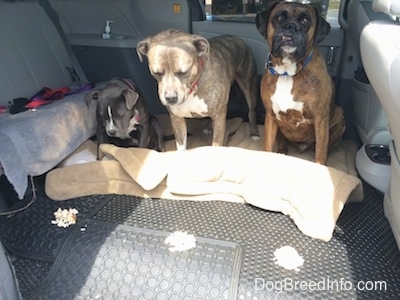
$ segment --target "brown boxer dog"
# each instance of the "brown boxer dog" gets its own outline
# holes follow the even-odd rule
[[[315,163],[326,164],[329,149],[336,145],[341,139],[345,129],[345,122],[342,109],[334,104],[334,86],[333,81],[328,72],[325,61],[317,46],[327,35],[330,30],[330,26],[320,15],[317,9],[310,5],[293,2],[280,2],[272,2],[266,10],[257,14],[256,19],[257,28],[267,41],[270,51],[266,64],[266,70],[261,82],[261,97],[266,110],[265,123],[265,151],[272,151],[276,140],[278,145],[278,152],[288,153],[288,141],[293,143],[299,151],[304,151],[315,145]]]

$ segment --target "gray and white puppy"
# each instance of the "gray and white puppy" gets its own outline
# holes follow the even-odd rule
[[[97,121],[97,144],[110,143],[122,147],[137,147],[154,149],[158,151],[164,151],[162,128],[157,118],[149,115],[144,99],[130,81],[125,79],[112,79],[102,88],[93,90],[85,95],[85,101],[87,105],[94,99],[97,103],[96,117]]]
[[[198,118],[209,117],[212,121],[213,136],[212,146],[223,146],[226,126],[227,108],[231,86],[236,81],[247,101],[249,112],[248,116],[249,120],[251,137],[256,139],[259,135],[257,127],[255,110],[257,95],[257,70],[251,49],[240,38],[228,35],[215,37],[208,40],[202,36],[189,34],[175,29],[170,29],[161,32],[154,36],[140,41],[137,46],[137,52],[140,60],[143,61],[143,56],[147,56],[148,60],[149,70],[158,83],[158,92],[161,102],[169,111],[172,129],[176,140],[177,150],[183,150],[187,148],[187,128],[185,118]]]

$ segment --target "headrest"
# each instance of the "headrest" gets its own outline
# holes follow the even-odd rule
[[[400,0],[373,0],[372,7],[374,11],[381,12],[395,17],[399,17],[400,15]]]

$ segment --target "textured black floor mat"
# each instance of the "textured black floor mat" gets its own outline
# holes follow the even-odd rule
[[[184,230],[199,236],[235,241],[243,247],[245,253],[240,274],[238,299],[270,299],[278,296],[283,299],[386,299],[400,299],[400,255],[388,223],[383,214],[382,203],[382,196],[367,185],[366,190],[367,197],[363,203],[349,203],[338,220],[333,239],[327,243],[312,239],[301,234],[290,218],[279,213],[268,212],[246,205],[221,202],[196,202],[161,200],[151,201],[122,196],[114,197],[94,218],[111,221],[116,223],[166,231]],[[284,246],[294,247],[304,259],[304,265],[298,272],[286,270],[275,264],[274,257],[275,250]],[[386,291],[373,290],[369,291],[357,290],[356,285],[363,280],[372,282],[385,281]],[[311,290],[291,287],[290,283],[301,282],[308,283],[330,281],[332,287]],[[286,280],[288,291],[282,290],[280,286]],[[339,286],[336,290],[336,281]]]
[[[68,237],[43,286],[27,294],[26,299],[127,299],[198,299],[202,298],[217,299],[236,299],[239,272],[241,264],[242,254],[240,246],[236,243],[200,238],[196,238],[196,247],[183,252],[171,252],[165,241],[170,233],[87,220],[79,225]]]
[[[137,227],[167,232],[185,231],[198,237],[227,241],[237,244],[244,253],[238,277],[237,299],[400,299],[400,255],[389,225],[383,213],[381,194],[367,185],[365,189],[365,202],[347,204],[338,221],[333,238],[330,242],[326,243],[304,236],[287,216],[240,204],[220,202],[191,202],[187,201],[144,199],[120,195],[112,197],[91,219],[102,223],[113,223],[111,230],[120,223],[129,228]],[[284,246],[290,246],[296,249],[305,261],[298,271],[286,270],[274,262],[274,250]],[[85,299],[77,296],[88,291],[82,288],[82,280],[73,279],[76,273],[86,271],[73,268],[65,270],[61,275],[68,283],[63,289],[71,294],[66,294],[65,299]],[[143,278],[134,285],[142,287],[162,283]],[[15,263],[16,272],[20,280],[28,280],[19,274],[25,272],[24,265]],[[49,296],[54,283],[41,291],[44,296]],[[99,277],[95,280],[101,290],[104,283]],[[31,290],[25,289],[21,294],[33,296]],[[39,276],[32,274],[32,278],[43,280],[43,274]],[[107,233],[100,230],[98,234],[100,239]],[[172,296],[173,288],[168,288],[165,292]],[[55,265],[51,270],[59,270],[60,266]],[[199,278],[193,285],[198,286],[201,282]],[[37,268],[39,273],[49,268]],[[53,273],[52,277],[57,278],[61,274]],[[122,287],[124,280],[120,279],[118,284]],[[191,291],[193,286],[189,286],[187,292]],[[111,265],[116,268],[115,264],[110,260]],[[69,254],[75,255],[75,250]],[[93,290],[91,295],[97,295]],[[139,299],[144,299],[144,293]],[[148,297],[154,296],[149,292]],[[57,295],[58,300],[62,295]]]
[[[111,197],[109,195],[89,197],[84,197],[67,201],[52,201],[45,196],[42,190],[38,190],[37,200],[28,208],[9,217],[4,216],[0,217],[0,238],[3,245],[6,249],[14,254],[25,258],[47,262],[52,262],[56,257],[59,248],[71,228],[60,228],[52,224],[50,220],[54,220],[54,212],[59,208],[75,208],[79,211],[78,218],[90,217],[98,211]]]
[[[38,261],[21,257],[15,257],[11,259],[14,268],[17,274],[19,291],[24,295],[35,289],[42,283],[49,273],[52,267],[53,263],[49,262]]]

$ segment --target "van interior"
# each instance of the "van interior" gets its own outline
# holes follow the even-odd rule
[[[264,37],[258,32],[254,19],[271,1],[241,0],[1,0],[0,5],[0,295],[0,300],[29,299],[400,299],[400,161],[399,86],[400,62],[400,0],[295,1],[318,6],[331,27],[330,34],[318,45],[336,88],[335,102],[344,110],[346,130],[340,143],[329,155],[326,167],[313,163],[314,152],[299,153],[290,148],[288,155],[263,152],[263,131],[265,112],[259,92],[256,113],[261,137],[259,141],[249,140],[247,106],[240,88],[234,83],[231,89],[227,119],[227,141],[224,147],[210,147],[212,136],[202,134],[208,121],[204,119],[188,119],[188,150],[176,160],[175,143],[167,110],[159,100],[157,83],[149,71],[147,60],[140,61],[136,49],[138,42],[163,30],[173,28],[208,38],[224,34],[239,36],[251,48],[256,62],[259,83],[264,73],[266,60],[270,51]],[[161,120],[167,151],[162,153],[148,149],[101,146],[105,160],[97,160],[96,127],[96,103],[85,104],[85,95],[90,89],[102,87],[113,78],[124,78],[133,82],[146,102],[149,113]]]

